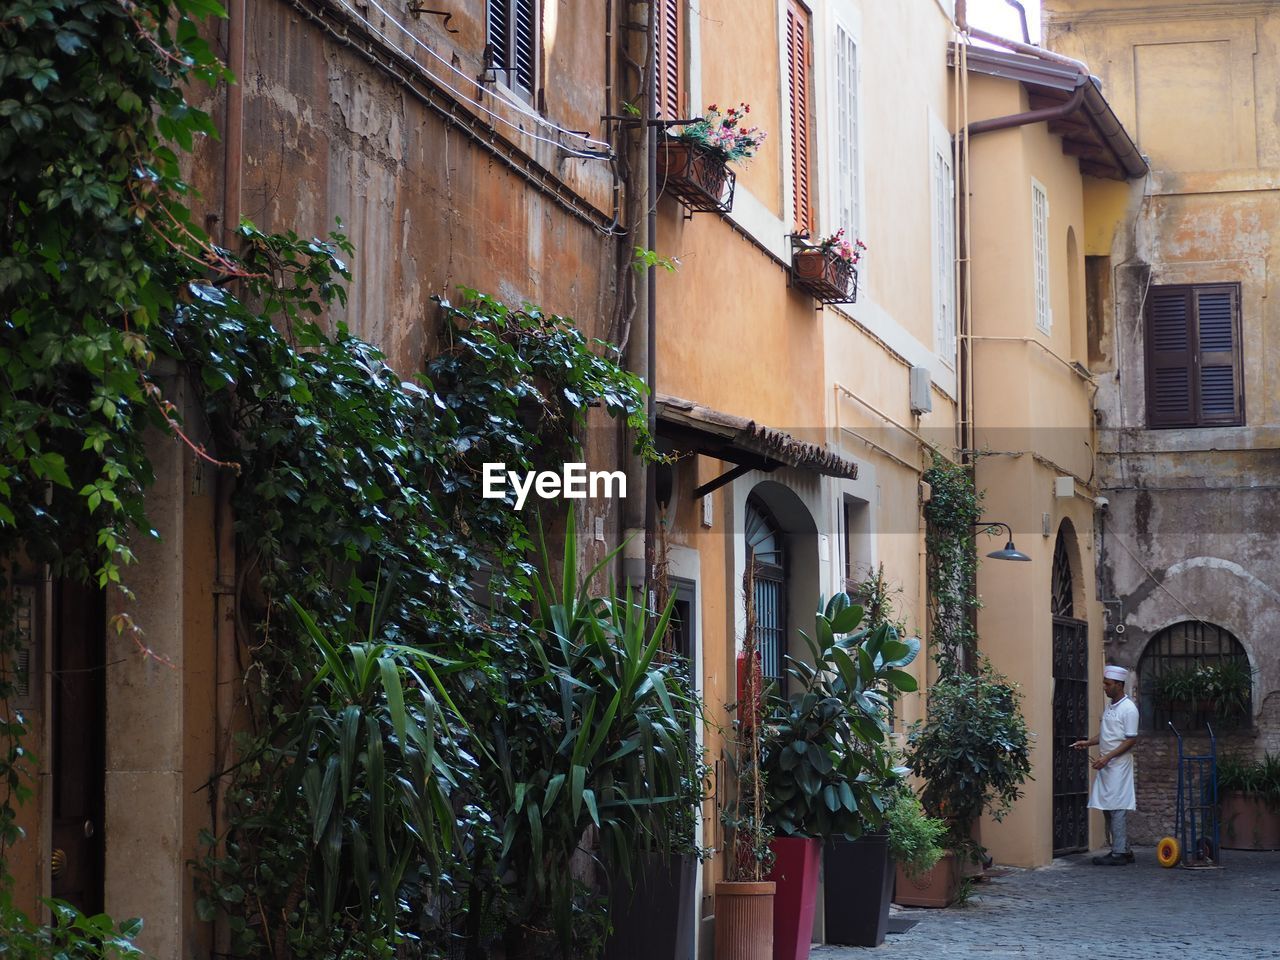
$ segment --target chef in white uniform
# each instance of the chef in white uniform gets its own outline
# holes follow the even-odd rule
[[[1103,810],[1111,837],[1112,849],[1111,854],[1092,858],[1095,865],[1123,865],[1135,861],[1128,844],[1126,818],[1127,812],[1135,809],[1134,762],[1132,751],[1138,736],[1139,713],[1136,704],[1124,694],[1129,671],[1122,667],[1109,665],[1104,668],[1103,685],[1108,701],[1102,716],[1099,733],[1090,739],[1077,741],[1070,745],[1076,749],[1085,749],[1097,745],[1100,752],[1091,765],[1097,772],[1090,795],[1089,808]]]

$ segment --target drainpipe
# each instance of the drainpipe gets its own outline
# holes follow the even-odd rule
[[[656,85],[654,81],[655,50],[652,35],[651,2],[631,0],[627,14],[619,18],[627,30],[624,52],[632,66],[639,66],[639,99],[642,107],[628,147],[627,222],[631,228],[628,241],[633,247],[652,248],[656,217],[652,192],[656,173],[656,131],[651,124],[655,114]],[[626,544],[623,560],[623,580],[647,593],[652,555],[652,527],[656,516],[649,505],[651,485],[650,470],[643,458],[629,449],[625,451],[628,494],[621,507]],[[653,296],[656,280],[652,266],[635,283],[635,316],[645,318],[644,336],[627,334],[625,362],[629,371],[644,379],[649,391],[646,420],[652,430],[655,416],[653,362],[656,311]],[[630,263],[633,250],[623,250],[623,262]]]
[[[235,607],[236,561],[232,495],[236,479],[221,468],[217,474],[214,528],[216,560],[214,592],[215,668],[215,775],[213,826],[219,856],[225,856],[226,813],[229,778],[225,773],[231,765],[232,734],[238,666]],[[227,86],[224,140],[224,183],[221,239],[223,247],[232,248],[241,213],[243,156],[243,82],[246,60],[246,0],[230,0],[228,7],[228,66],[234,76]],[[228,956],[231,946],[230,930],[225,917],[219,917],[214,926],[214,956]]]
[[[966,135],[970,138],[985,133],[1046,121],[1061,119],[1076,111],[1083,102],[1086,85],[1090,82],[1087,76],[1082,75],[1070,99],[1056,106],[1043,108],[1010,115],[971,122],[966,129]]]
[[[1030,45],[1030,40],[1027,16],[1023,4],[1016,0],[1006,0],[1007,4],[1016,9],[1019,15],[1023,42]]]

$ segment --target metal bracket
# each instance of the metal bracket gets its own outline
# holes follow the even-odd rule
[[[416,19],[420,19],[422,14],[428,14],[443,17],[442,25],[446,32],[457,35],[460,31],[449,26],[453,13],[443,10],[429,9],[422,6],[414,0],[410,0],[407,9],[408,13]]]

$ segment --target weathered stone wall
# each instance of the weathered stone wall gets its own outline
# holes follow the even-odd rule
[[[1131,843],[1152,846],[1165,836],[1174,835],[1178,785],[1178,741],[1171,732],[1151,732],[1142,736],[1135,748],[1137,809],[1132,816],[1129,830]],[[1228,754],[1252,754],[1258,743],[1257,731],[1243,731],[1218,737],[1217,745],[1218,757]],[[1205,756],[1211,752],[1207,736],[1184,736],[1183,749],[1186,756]]]

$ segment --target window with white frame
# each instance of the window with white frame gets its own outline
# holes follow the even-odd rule
[[[1045,188],[1037,181],[1032,179],[1032,210],[1035,311],[1037,328],[1046,334],[1050,332],[1052,323],[1052,312],[1050,304],[1050,294],[1048,236],[1049,205]]]
[[[950,148],[950,139],[943,130],[935,129],[931,142],[931,195],[932,209],[933,289],[935,348],[947,367],[953,367],[956,344],[956,304],[954,182],[953,161]]]
[[[841,24],[837,24],[835,35],[835,88],[837,141],[836,192],[836,228],[843,227],[851,238],[859,237],[862,229],[859,192],[860,186],[858,128],[859,112],[857,78],[857,43]]]

